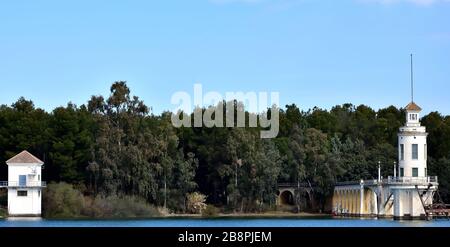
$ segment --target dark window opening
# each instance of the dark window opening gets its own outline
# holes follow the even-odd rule
[[[418,144],[412,144],[412,158],[413,160],[417,160],[418,158]]]
[[[17,191],[17,196],[20,197],[27,197],[28,194],[27,191]]]
[[[418,177],[418,168],[412,168],[412,176],[414,177]]]
[[[405,152],[404,148],[404,144],[401,144],[400,147],[400,160],[404,160],[404,152]]]

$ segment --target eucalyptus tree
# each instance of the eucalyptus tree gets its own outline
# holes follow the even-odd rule
[[[114,83],[111,87],[111,94],[109,98],[105,100],[100,96],[93,96],[88,104],[88,108],[95,118],[97,124],[94,134],[96,141],[93,150],[93,159],[99,167],[99,186],[104,194],[125,194],[138,195],[146,198],[150,200],[155,200],[158,188],[157,184],[155,167],[152,162],[160,153],[158,149],[160,145],[151,145],[157,143],[157,139],[152,131],[144,124],[149,112],[149,110],[139,98],[134,96],[130,96],[130,91],[125,82],[120,81]]]

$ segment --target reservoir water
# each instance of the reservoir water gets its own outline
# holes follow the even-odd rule
[[[450,227],[450,220],[418,221],[396,221],[389,219],[353,219],[333,218],[329,218],[263,218],[259,219],[237,218],[201,219],[184,218],[129,220],[59,220],[33,219],[18,218],[4,219],[0,219],[0,227]]]

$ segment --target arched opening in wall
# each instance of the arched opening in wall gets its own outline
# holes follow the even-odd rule
[[[285,190],[287,191],[283,191],[280,195],[280,199],[281,205],[288,205],[292,206],[295,205],[294,196],[291,191]]]

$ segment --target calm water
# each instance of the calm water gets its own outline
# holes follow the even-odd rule
[[[168,219],[124,220],[55,220],[33,219],[6,219],[0,220],[0,227],[450,227],[450,221],[446,220],[422,221],[395,221],[388,219],[355,219],[311,218],[269,218],[264,219]]]

